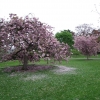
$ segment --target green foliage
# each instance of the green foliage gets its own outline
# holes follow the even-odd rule
[[[62,42],[66,44],[67,43],[72,49],[72,46],[74,43],[72,34],[70,30],[66,30],[56,33],[55,38],[56,36],[57,40],[61,42],[62,44]]]
[[[80,51],[79,51],[76,49],[72,49],[71,51],[73,55],[80,55],[81,54]]]

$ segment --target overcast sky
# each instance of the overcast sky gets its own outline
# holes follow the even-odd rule
[[[85,24],[83,23],[89,24],[93,24],[95,28],[96,27],[98,26],[98,28],[100,27],[100,23],[98,23],[99,17],[100,16],[97,12],[95,8],[95,4],[98,11],[99,13],[100,11],[100,0],[0,0],[0,17],[6,18],[9,17],[9,13],[14,13],[20,16],[24,16],[32,12],[33,16],[38,17],[41,22],[44,22],[50,25],[55,28],[55,29],[54,33],[58,32],[65,29],[65,30],[69,29],[73,31],[75,31],[75,27],[81,24]]]

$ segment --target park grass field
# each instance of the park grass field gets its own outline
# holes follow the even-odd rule
[[[84,59],[70,59],[69,62],[62,61],[62,64],[60,65],[57,63],[60,67],[62,65],[70,68],[75,68],[75,70],[73,71],[68,71],[65,73],[55,73],[53,70],[53,69],[41,71],[33,72],[14,72],[6,73],[8,72],[3,72],[4,68],[11,66],[15,66],[21,64],[17,61],[10,61],[2,63],[0,63],[0,100],[100,100],[100,59],[92,59],[88,60]],[[46,65],[46,62],[42,60],[41,61],[36,63],[37,64]]]

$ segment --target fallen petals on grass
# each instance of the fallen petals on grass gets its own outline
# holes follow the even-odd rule
[[[73,68],[64,66],[60,66],[56,65],[58,66],[53,70],[54,73],[59,74],[64,74],[69,72],[73,73],[71,72],[75,73],[74,70],[75,72],[76,68]]]
[[[25,78],[23,79],[27,81],[28,80],[33,80],[31,81],[39,80],[47,77],[45,76],[47,75],[31,75],[33,76],[28,76]]]

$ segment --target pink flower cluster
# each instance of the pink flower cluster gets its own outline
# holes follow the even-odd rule
[[[90,56],[98,54],[97,53],[98,47],[97,49],[98,43],[96,41],[96,37],[90,36],[77,36],[76,35],[75,39],[74,43],[75,41],[74,47],[78,49],[81,53],[87,56]]]

